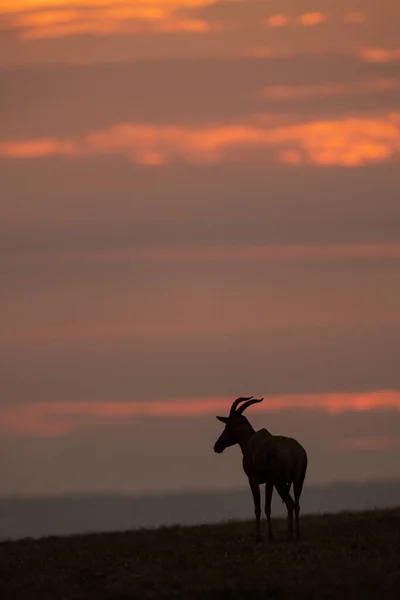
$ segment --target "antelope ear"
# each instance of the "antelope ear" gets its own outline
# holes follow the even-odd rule
[[[228,420],[228,417],[217,416],[216,418],[220,421],[226,424]]]

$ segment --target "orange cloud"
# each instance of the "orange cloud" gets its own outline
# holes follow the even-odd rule
[[[199,20],[182,20],[158,21],[158,19],[146,19],[143,21],[135,21],[123,23],[110,21],[78,22],[74,22],[31,30],[24,32],[23,37],[27,39],[60,38],[81,34],[104,35],[126,35],[145,31],[150,32],[175,32],[202,33],[210,30],[214,27],[205,21]]]
[[[318,25],[323,23],[328,20],[328,16],[321,12],[311,12],[309,13],[304,13],[297,17],[290,17],[284,14],[273,14],[266,18],[264,22],[266,26],[273,28],[280,28],[289,25],[291,21],[293,25],[299,24],[303,26],[308,27]]]
[[[204,398],[181,398],[173,400],[135,401],[127,401],[39,402],[21,405],[0,407],[0,430],[3,435],[32,437],[36,436],[45,437],[68,435],[77,429],[103,423],[125,422],[127,418],[189,418],[228,413],[232,398],[206,397]],[[253,412],[272,412],[290,410],[316,410],[331,414],[337,414],[347,412],[362,412],[387,410],[400,411],[400,390],[379,390],[358,393],[342,392],[311,394],[265,396],[264,402],[252,407]]]
[[[325,14],[321,12],[311,12],[309,13],[305,13],[301,15],[300,14],[299,21],[300,23],[305,26],[314,26],[323,23],[327,21],[327,18]]]
[[[192,127],[130,123],[123,123],[103,130],[93,131],[80,140],[40,139],[0,142],[0,155],[11,159],[70,155],[81,156],[122,154],[129,156],[133,162],[156,165],[181,162],[194,163],[213,163],[234,161],[276,161],[294,165],[302,164],[354,166],[398,159],[400,147],[400,113],[393,112],[373,117],[349,118],[330,120],[319,120],[289,125],[272,126],[261,117],[244,124],[210,125],[196,128]],[[310,93],[310,89],[298,88],[295,93]]]
[[[113,2],[118,6],[113,6],[112,0],[16,0],[2,0],[1,5],[1,11],[6,14],[9,13],[13,14],[22,12],[46,10],[60,8],[71,7],[90,9],[104,7],[108,10],[112,10],[123,11],[142,6],[147,6],[150,4],[167,7],[172,5],[176,8],[194,8],[213,4],[216,0],[118,0],[118,2]]]
[[[315,26],[327,22],[328,18],[327,14],[319,11],[304,13],[298,16],[289,16],[285,14],[275,14],[271,15],[264,20],[265,25],[274,28],[279,28],[290,24],[291,21],[293,25],[299,24],[306,27]],[[357,11],[351,11],[353,12],[348,12],[343,15],[343,20],[348,23],[354,23],[358,24],[366,22],[366,17],[364,13]]]
[[[10,158],[40,158],[57,155],[76,155],[78,151],[78,146],[74,142],[68,141],[60,141],[52,139],[40,139],[38,140],[32,140],[24,142],[12,142],[0,143],[0,156],[6,156]]]
[[[63,10],[54,11],[46,10],[41,12],[25,13],[15,15],[13,22],[17,27],[26,28],[47,26],[57,24],[71,23],[78,15],[77,11],[68,10]]]
[[[222,29],[221,22],[215,23],[197,18],[196,9],[214,4],[218,0],[119,0],[115,2],[108,0],[2,0],[0,7],[0,15],[5,21],[6,27],[17,32],[22,39],[62,38],[81,34],[101,36],[127,35],[139,32],[172,32],[181,31],[195,33],[200,33],[213,29]],[[264,20],[265,25],[272,28],[279,28],[289,24],[310,27],[322,24],[328,20],[328,15],[320,11],[314,11],[290,16],[278,13],[270,15]],[[367,17],[361,11],[350,11],[343,14],[343,20],[348,23],[363,23]],[[192,10],[194,18],[189,18]]]
[[[214,27],[211,23],[199,19],[183,18],[179,15],[179,9],[191,9],[212,4],[215,0],[154,0],[150,2],[146,0],[120,0],[116,5],[107,0],[5,0],[0,7],[0,15],[5,19],[8,27],[18,32],[21,38],[27,39],[58,38],[80,34],[103,35],[110,35],[129,34],[141,31],[164,32],[182,31],[196,33],[202,33]]]
[[[376,63],[386,63],[400,60],[400,48],[389,49],[380,47],[365,47],[367,48],[362,48],[357,51],[357,56],[363,60],[367,62]]]
[[[335,121],[329,120],[310,123],[283,128],[276,132],[276,142],[281,144],[285,142],[299,147],[305,155],[305,160],[318,165],[339,165],[351,167],[371,163],[378,163],[390,158],[397,157],[400,149],[400,114],[391,114],[386,118],[371,119],[365,118],[349,118]]]
[[[269,26],[270,27],[276,28],[285,26],[288,22],[288,19],[286,15],[280,14],[274,14],[269,17],[265,20],[265,24]]]

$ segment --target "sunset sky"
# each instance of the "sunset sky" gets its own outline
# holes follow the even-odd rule
[[[227,413],[237,395],[265,396],[264,402],[246,413],[255,427],[297,437],[309,451],[309,482],[400,478],[400,43],[399,38],[400,2],[394,0],[0,0],[0,330],[0,495],[99,491],[158,492],[186,489],[223,489],[246,486],[238,447],[215,456],[212,445],[223,428],[214,415]]]

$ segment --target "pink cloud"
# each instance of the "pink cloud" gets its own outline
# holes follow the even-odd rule
[[[169,400],[133,401],[38,402],[20,405],[0,407],[0,430],[2,435],[32,437],[56,437],[66,435],[79,428],[140,418],[189,418],[228,413],[233,398],[221,397],[206,397],[202,398],[181,398]],[[400,411],[400,390],[377,390],[357,393],[345,392],[335,392],[316,394],[282,395],[265,395],[264,403],[252,406],[252,412],[272,412],[297,409],[322,411],[329,414],[337,414],[347,412],[361,412],[385,410]]]

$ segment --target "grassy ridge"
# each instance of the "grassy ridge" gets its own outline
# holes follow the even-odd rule
[[[5,600],[140,600],[148,598],[222,599],[247,598],[251,599],[310,598],[326,599],[337,598],[367,599],[371,598],[400,599],[400,509],[302,517],[302,541],[297,545],[286,541],[286,522],[281,519],[273,521],[278,542],[272,546],[265,540],[259,546],[254,543],[254,525],[252,521],[190,527],[175,527],[127,532],[44,538],[37,540],[28,539],[0,544],[0,599]]]

